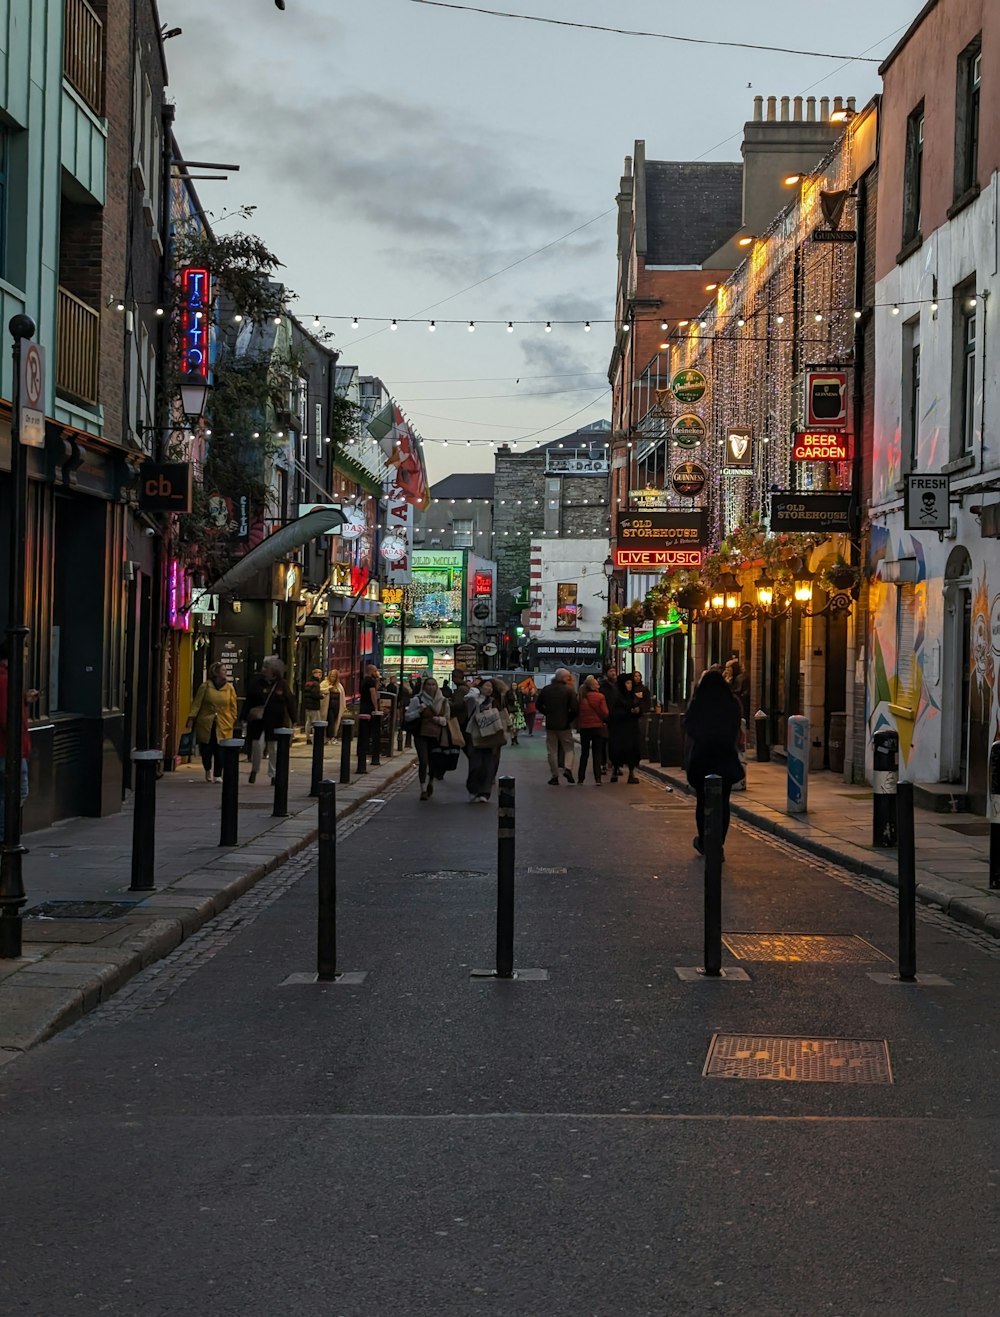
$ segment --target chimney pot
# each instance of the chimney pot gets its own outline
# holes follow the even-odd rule
[[[757,95],[754,99],[754,113],[753,117],[755,122],[760,122],[763,117],[763,95]]]
[[[842,97],[836,96],[833,102],[833,111],[835,112],[842,111],[843,105]]]
[[[819,114],[821,122],[828,122],[830,111],[828,97],[821,97],[819,103]]]
[[[789,118],[789,107],[790,101],[788,95],[781,97],[781,122],[787,122]]]
[[[767,112],[766,116],[767,122],[774,122],[776,118],[776,106],[777,102],[775,96],[769,96],[767,99]]]
[[[851,96],[847,98],[847,109],[853,112],[856,110],[856,96]]]
[[[803,98],[800,94],[793,99],[793,120],[797,122],[802,122],[803,106]]]
[[[816,98],[813,96],[809,96],[806,101],[807,109],[807,122],[814,122],[816,118]]]

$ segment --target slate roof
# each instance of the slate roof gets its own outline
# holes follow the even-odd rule
[[[432,498],[443,499],[443,498],[482,499],[492,500],[494,495],[494,482],[495,478],[493,473],[453,473],[432,486],[430,492]]]
[[[727,162],[671,162],[646,160],[645,172],[647,244],[646,261],[648,265],[698,266],[734,235],[742,226],[743,164]]]
[[[603,452],[605,444],[610,441],[611,425],[609,421],[601,420],[567,434],[538,445],[527,451],[536,454],[563,447],[568,450],[585,450],[594,449]]]

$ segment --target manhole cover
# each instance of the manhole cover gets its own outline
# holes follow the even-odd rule
[[[546,867],[539,866],[537,867],[529,867],[527,871],[529,875],[555,875],[567,873],[567,868],[558,866]]]
[[[725,932],[722,940],[737,960],[786,962],[852,964],[867,963],[891,959],[859,936],[791,933],[751,933]]]
[[[893,1083],[888,1048],[886,1040],[875,1040],[715,1034],[712,1040],[703,1073],[706,1077],[794,1081],[804,1082]]]
[[[111,920],[120,918],[131,913],[139,902],[135,901],[87,901],[51,900],[30,908],[24,912],[25,917],[46,919],[103,920]]]
[[[486,871],[468,870],[435,870],[433,871],[413,871],[402,874],[405,879],[424,879],[438,881],[448,881],[484,878],[490,876]]]
[[[969,836],[988,836],[990,831],[990,823],[984,818],[970,821],[954,823],[945,823],[940,825],[961,834]]]

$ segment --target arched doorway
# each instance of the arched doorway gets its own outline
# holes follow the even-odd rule
[[[951,551],[945,568],[942,673],[942,729],[941,770],[942,780],[966,785],[971,794],[974,785],[970,778],[970,762],[975,761],[985,766],[988,734],[988,701],[980,719],[971,719],[972,565],[970,555],[964,547],[958,546]]]

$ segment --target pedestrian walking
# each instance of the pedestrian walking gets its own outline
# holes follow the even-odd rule
[[[472,689],[469,678],[463,669],[454,669],[451,675],[450,693],[447,697],[449,701],[451,715],[456,718],[460,728],[464,733],[470,713],[470,707],[466,702],[466,697]]]
[[[512,746],[518,745],[518,734],[526,728],[526,721],[516,689],[512,687],[506,689],[505,700],[505,708],[508,718]]]
[[[318,666],[313,668],[310,675],[304,682],[302,695],[305,737],[307,744],[311,744],[313,739],[313,726],[315,722],[322,721],[324,698],[323,684],[324,680],[322,669]]]
[[[640,748],[640,758],[648,758],[649,732],[649,716],[652,710],[652,693],[643,681],[642,674],[637,670],[632,671],[633,692],[640,703],[640,726],[639,730]]]
[[[485,678],[478,687],[471,688],[465,697],[469,712],[466,727],[466,741],[469,761],[467,787],[471,803],[488,803],[499,767],[502,747],[507,743],[508,719],[505,707],[506,687],[498,681]]]
[[[451,715],[448,702],[439,689],[435,679],[428,677],[422,683],[420,691],[412,696],[405,712],[404,725],[411,735],[418,759],[418,772],[421,801],[429,800],[433,794],[434,780],[431,771],[431,752],[441,745],[447,731]]]
[[[573,771],[575,755],[572,728],[577,719],[578,707],[578,697],[573,687],[571,674],[567,669],[561,668],[556,671],[551,682],[540,690],[537,697],[537,709],[545,717],[547,757],[551,775],[548,784],[558,786],[560,766],[559,760],[560,750],[563,755],[563,774],[568,782],[574,783]]]
[[[238,709],[238,698],[234,685],[228,679],[222,664],[217,661],[209,667],[207,679],[196,692],[187,724],[188,730],[193,729],[200,751],[206,782],[220,783],[222,779],[223,754],[220,743],[233,737]]]
[[[528,676],[518,686],[518,694],[529,737],[533,736],[537,713],[537,688],[532,678]]]
[[[599,682],[599,689],[604,696],[610,712],[618,693],[618,669],[613,665],[609,665],[604,669],[602,677]]]
[[[295,707],[292,695],[285,678],[285,665],[278,656],[269,656],[263,660],[260,671],[250,683],[244,706],[243,720],[247,726],[251,757],[250,783],[254,783],[260,770],[263,753],[267,750],[269,779],[274,782],[277,741],[275,735],[276,728],[294,725]]]
[[[579,700],[578,719],[581,747],[580,763],[577,778],[578,785],[585,783],[588,757],[592,756],[593,775],[595,784],[600,785],[605,768],[607,752],[609,711],[605,697],[600,691],[597,677],[587,676]]]
[[[718,775],[722,781],[722,840],[726,837],[730,820],[730,793],[734,784],[743,779],[744,770],[739,758],[738,745],[741,728],[741,708],[722,672],[714,669],[703,673],[683,720],[683,726],[690,743],[687,772],[688,783],[695,789],[697,799],[696,810],[697,835],[692,844],[699,853],[704,854],[704,780],[707,775]]]
[[[332,740],[339,737],[342,721],[347,707],[347,692],[340,680],[338,668],[331,668],[327,674],[324,704],[321,709],[322,719],[328,722],[327,739]]]
[[[5,826],[7,743],[8,673],[8,661],[10,652],[8,640],[4,639],[0,644],[0,837],[5,837]],[[28,704],[38,698],[39,692],[33,689],[25,691],[22,707],[22,730],[19,763],[21,806],[29,794],[29,763],[31,748],[28,724]]]
[[[370,716],[378,710],[378,692],[380,680],[380,674],[378,668],[372,663],[365,665],[365,673],[361,683],[359,705],[359,716]]]
[[[617,782],[624,767],[628,767],[628,784],[639,784],[635,772],[641,758],[640,733],[641,705],[634,692],[632,678],[623,672],[618,678],[615,699],[609,710],[609,754],[612,766],[611,783]]]

